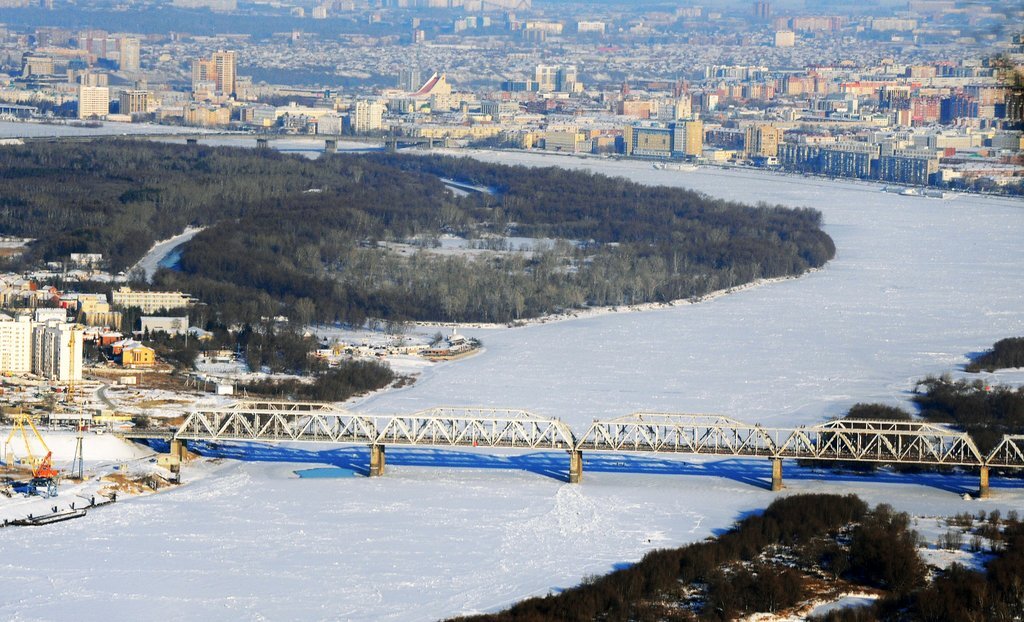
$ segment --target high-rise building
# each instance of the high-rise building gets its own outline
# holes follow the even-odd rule
[[[219,92],[225,96],[229,96],[234,94],[236,90],[236,53],[233,51],[218,51],[213,54],[213,61],[217,72],[215,81]]]
[[[357,101],[353,107],[350,117],[351,126],[354,133],[364,133],[368,132],[379,131],[383,129],[383,116],[386,109],[385,105],[379,102]]]
[[[15,318],[0,313],[0,372],[19,373],[33,373],[58,382],[80,381],[82,372],[82,331],[80,326],[68,323],[60,319],[53,319],[43,322],[32,321],[31,317],[26,315]]]
[[[535,69],[535,78],[534,80],[538,87],[538,91],[543,92],[554,92],[557,88],[559,67],[551,65],[538,65]]]
[[[212,83],[214,87],[214,94],[225,97],[233,95],[236,91],[236,53],[232,51],[217,51],[208,59],[194,59],[192,69],[193,92],[201,92],[205,91],[207,83]]]
[[[150,112],[151,107],[152,95],[151,91],[134,89],[122,91],[119,97],[120,106],[119,110],[121,114],[140,114]]]
[[[109,88],[105,86],[89,86],[83,82],[78,89],[78,119],[105,118],[109,112]]]
[[[774,157],[778,156],[778,147],[782,140],[783,130],[769,125],[761,124],[756,124],[746,127],[744,135],[744,154],[749,157],[753,156]]]
[[[32,371],[32,323],[30,317],[26,315],[15,318],[4,314],[0,314],[0,372],[19,373],[27,373]]]
[[[582,89],[578,81],[578,75],[576,66],[559,67],[556,73],[556,80],[555,87],[558,92],[564,92],[571,93]]]
[[[978,117],[978,105],[974,98],[968,95],[961,93],[956,93],[948,97],[943,98],[940,102],[940,123],[945,124],[951,124],[962,118]]]
[[[769,0],[759,0],[753,3],[753,15],[755,19],[762,20],[768,20],[771,16],[771,8]]]
[[[140,42],[138,38],[134,37],[124,37],[120,39],[119,62],[119,70],[129,72],[138,72],[140,69]]]
[[[673,155],[680,155],[694,157],[700,157],[703,153],[703,123],[699,120],[691,120],[689,121],[679,121],[671,125],[673,132],[673,140],[672,151]]]
[[[48,379],[63,383],[82,381],[82,357],[83,335],[81,326],[57,321],[50,321],[45,323],[37,324],[33,327],[32,342],[33,373]]]
[[[406,92],[416,92],[422,84],[421,72],[419,68],[410,67],[400,69],[396,87]]]

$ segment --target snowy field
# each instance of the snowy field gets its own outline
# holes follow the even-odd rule
[[[299,479],[292,473],[314,461],[365,470],[366,448],[229,450],[263,461],[225,463],[212,472],[184,469],[185,488],[116,504],[84,519],[41,529],[0,529],[0,578],[19,588],[0,595],[0,619],[55,619],[72,610],[83,620],[173,615],[178,619],[430,620],[455,614],[498,609],[521,598],[575,585],[585,576],[635,561],[652,548],[674,546],[713,535],[777,497],[765,488],[771,469],[767,460],[696,460],[586,455],[584,483],[573,487],[556,478],[569,467],[565,454],[502,454],[392,448],[388,450],[388,474],[382,478]],[[939,200],[882,193],[878,186],[706,168],[691,172],[653,170],[651,164],[503,153],[478,156],[512,163],[572,165],[653,183],[687,186],[722,198],[820,208],[839,250],[833,263],[804,278],[765,285],[703,303],[640,313],[622,312],[516,329],[464,330],[487,344],[484,352],[466,360],[425,369],[415,386],[370,397],[354,407],[372,413],[407,412],[441,404],[515,407],[562,418],[580,432],[593,419],[643,410],[719,413],[769,425],[808,424],[840,415],[855,401],[877,401],[906,405],[915,381],[926,374],[957,370],[974,353],[1004,337],[1024,334],[1024,202],[971,196]],[[992,500],[964,501],[962,493],[978,485],[975,476],[835,476],[786,463],[787,492],[828,491],[857,493],[871,503],[889,502],[920,517],[1024,507],[1024,483],[994,479]]]

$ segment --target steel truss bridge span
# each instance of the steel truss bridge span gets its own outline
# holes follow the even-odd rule
[[[615,451],[636,451],[818,460],[984,467],[987,461],[967,434],[949,430],[929,423],[861,420],[837,420],[809,427],[787,428],[772,428],[749,424],[721,416],[656,413],[636,413],[615,419],[594,422],[575,446],[582,450]],[[1024,460],[1018,460],[1016,466],[1024,466]]]
[[[383,475],[387,445],[500,448],[568,451],[570,483],[578,483],[582,477],[584,451],[665,453],[764,458],[772,460],[772,490],[782,489],[782,459],[964,467],[980,469],[980,494],[987,497],[989,468],[1024,468],[1024,435],[1008,435],[987,455],[982,454],[968,434],[925,422],[840,420],[793,428],[760,426],[717,415],[640,412],[609,420],[595,420],[579,438],[563,421],[518,409],[436,407],[405,415],[385,416],[354,413],[323,402],[240,401],[228,407],[190,411],[177,429],[132,431],[123,435],[130,438],[163,438],[171,440],[173,456],[180,457],[184,441],[305,442],[369,445],[371,475]]]

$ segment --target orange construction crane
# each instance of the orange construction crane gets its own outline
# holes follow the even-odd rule
[[[12,440],[19,432],[25,446],[25,455],[20,461],[30,465],[34,477],[55,478],[60,474],[52,466],[52,453],[36,427],[31,415],[20,412],[14,415],[14,425],[5,442],[7,463],[11,464],[13,455],[10,446]],[[29,430],[46,453],[42,458],[36,458],[32,450],[32,444]]]
[[[33,470],[33,478],[54,479],[59,478],[59,472],[52,467],[52,452],[48,451],[46,455],[39,461],[38,465]]]

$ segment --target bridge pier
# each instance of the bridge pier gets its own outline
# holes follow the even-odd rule
[[[783,486],[782,463],[782,458],[772,458],[772,468],[771,491],[776,492],[780,491],[785,487]]]
[[[983,499],[990,497],[989,479],[989,466],[980,466],[980,482],[978,494],[978,497]]]
[[[186,455],[186,448],[185,441],[173,437],[170,442],[169,459],[167,464],[168,468],[172,474],[174,483],[181,484],[181,464]]]
[[[386,456],[385,445],[372,444],[370,447],[370,460],[369,477],[376,477],[383,476],[385,471]]]
[[[583,473],[583,467],[582,450],[568,450],[570,461],[568,482],[571,484],[578,484],[581,482]]]
[[[324,154],[333,154],[337,152],[337,139],[325,139],[325,145]]]

